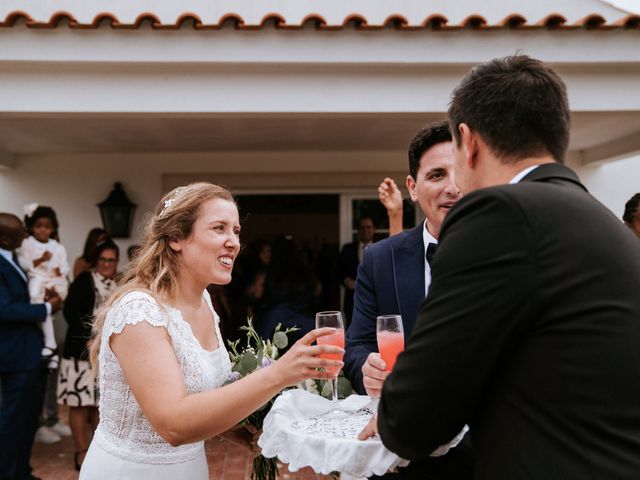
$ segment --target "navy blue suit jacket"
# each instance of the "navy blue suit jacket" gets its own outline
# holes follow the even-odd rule
[[[43,347],[43,336],[39,324],[45,320],[47,313],[45,304],[31,304],[26,282],[16,270],[5,258],[0,256],[0,373],[15,371],[23,371],[35,368],[41,360],[41,351]]]
[[[359,267],[356,283],[353,316],[347,335],[344,372],[356,391],[361,394],[366,394],[363,381],[361,368],[370,353],[377,352],[376,327],[376,316],[399,313],[402,317],[406,343],[413,328],[420,304],[424,300],[425,284],[424,272],[425,264],[423,233],[424,224],[422,222],[415,228],[373,244],[364,249],[362,262]]]

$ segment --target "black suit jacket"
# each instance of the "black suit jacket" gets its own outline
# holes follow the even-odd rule
[[[75,358],[81,360],[89,360],[87,348],[87,343],[91,337],[92,326],[95,301],[95,288],[91,272],[83,272],[75,278],[70,287],[69,292],[64,305],[64,316],[68,326],[64,347],[64,356],[68,358]]]
[[[30,300],[26,282],[18,272],[4,257],[0,256],[0,373],[31,370],[41,362],[41,351],[43,347],[43,337],[40,325],[46,318],[46,308],[44,304],[30,304]]]
[[[609,211],[589,195],[571,170],[557,163],[539,166],[518,184],[481,189],[460,200],[444,221],[438,252],[434,260],[429,294],[422,306],[410,340],[383,388],[378,423],[383,444],[403,457],[416,460],[454,436],[466,422],[470,425],[475,457],[475,479],[638,479],[640,474],[640,241]]]

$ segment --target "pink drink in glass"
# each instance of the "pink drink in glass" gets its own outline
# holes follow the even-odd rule
[[[403,332],[377,331],[377,340],[378,348],[381,358],[386,364],[386,371],[391,371],[395,365],[397,357],[404,349],[404,336]]]
[[[345,348],[345,338],[344,329],[336,329],[335,333],[318,337],[317,340],[318,345],[330,345],[339,347],[343,349]],[[343,354],[325,354],[327,353],[319,355],[323,358],[342,361],[343,357]],[[326,367],[325,369],[329,374],[334,375],[338,375],[340,368],[338,367]]]

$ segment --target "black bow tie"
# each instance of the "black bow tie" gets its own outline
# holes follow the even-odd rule
[[[437,244],[433,243],[429,243],[426,250],[426,260],[430,267],[432,266],[432,262],[436,252],[437,246]]]

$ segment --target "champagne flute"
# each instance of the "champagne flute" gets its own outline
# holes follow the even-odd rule
[[[400,352],[404,350],[404,337],[402,320],[400,315],[383,315],[377,317],[377,340],[378,350],[382,359],[386,365],[386,371],[391,371],[395,365],[397,357]]]
[[[316,328],[330,327],[337,329],[334,333],[317,338],[318,345],[328,345],[337,346],[344,349],[345,345],[345,336],[343,319],[341,311],[325,311],[316,313]],[[325,370],[330,374],[336,377],[330,381],[334,411],[330,413],[340,413],[337,409],[338,401],[338,387],[337,380],[340,369],[339,367],[327,367]],[[320,357],[329,359],[342,361],[344,355],[335,353],[327,354],[320,354]]]

